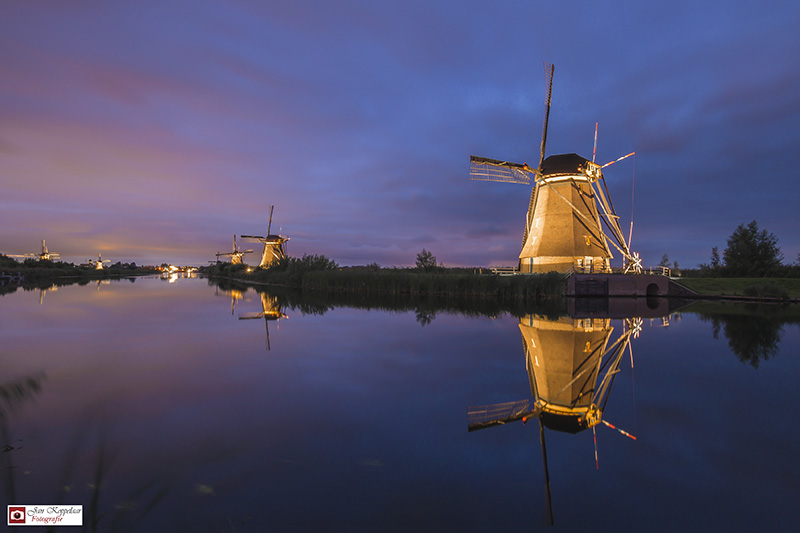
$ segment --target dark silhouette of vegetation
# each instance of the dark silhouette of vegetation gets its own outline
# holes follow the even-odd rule
[[[760,277],[767,276],[777,271],[777,267],[781,267],[783,256],[777,244],[777,236],[764,230],[759,230],[757,222],[753,220],[750,224],[739,226],[728,239],[726,248],[723,253],[724,267],[728,276],[745,277]]]
[[[800,312],[794,304],[734,304],[703,302],[683,311],[697,313],[702,320],[712,323],[714,339],[718,339],[721,332],[727,340],[731,350],[741,362],[750,364],[753,368],[757,368],[761,362],[774,358],[779,352],[785,324],[800,325]]]
[[[337,307],[349,307],[370,310],[380,310],[402,312],[413,312],[417,321],[423,326],[430,324],[440,313],[459,314],[467,316],[496,317],[504,313],[508,313],[514,316],[523,316],[527,314],[537,314],[555,319],[566,314],[566,300],[559,298],[530,301],[512,298],[477,297],[467,294],[427,294],[406,292],[375,292],[308,289],[258,285],[249,285],[236,280],[224,278],[209,278],[209,284],[226,291],[235,290],[244,291],[250,288],[260,292],[265,292],[275,299],[279,308],[287,312],[298,311],[304,314],[321,315]]]
[[[800,265],[782,265],[783,255],[778,245],[777,237],[766,230],[759,229],[758,223],[754,220],[747,225],[743,224],[739,225],[729,237],[721,259],[718,247],[712,247],[710,263],[699,265],[697,270],[684,273],[687,275],[709,277],[744,277],[748,278],[763,277],[800,277]]]
[[[719,269],[721,266],[721,262],[718,247],[714,246],[712,249],[710,267],[713,269]]]
[[[141,267],[133,263],[123,263],[119,262],[99,270],[93,267],[78,266],[67,262],[27,258],[21,262],[7,256],[0,254],[0,270],[8,275],[14,275],[18,273],[23,277],[26,284],[43,280],[54,280],[60,278],[74,278],[99,279],[145,275],[157,273],[152,267]]]
[[[417,270],[424,272],[434,272],[437,268],[437,258],[429,250],[428,252],[424,247],[421,252],[417,254],[416,259],[416,266]]]
[[[781,323],[764,316],[754,315],[732,315],[728,316],[719,316],[710,318],[714,329],[714,338],[719,338],[720,328],[728,341],[729,347],[741,362],[748,363],[754,368],[758,368],[760,361],[773,358],[778,352],[783,330]]]
[[[323,256],[304,256],[300,259],[287,257],[265,269],[253,269],[244,265],[219,264],[202,270],[211,278],[225,278],[297,288],[327,291],[339,291],[372,295],[388,293],[440,296],[455,295],[459,297],[493,299],[503,302],[536,301],[561,297],[565,290],[565,275],[553,273],[518,276],[502,276],[473,269],[446,268],[439,266],[426,272],[413,268],[381,268],[376,264],[354,267],[340,267],[333,261]]]

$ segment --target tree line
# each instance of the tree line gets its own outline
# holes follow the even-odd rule
[[[784,256],[778,245],[778,239],[774,234],[764,229],[760,229],[758,223],[754,220],[748,224],[740,224],[727,239],[727,244],[721,255],[718,247],[713,247],[711,251],[710,262],[700,264],[696,270],[684,270],[682,275],[710,277],[746,277],[750,278],[767,277],[800,277],[800,254],[794,264],[783,264]]]

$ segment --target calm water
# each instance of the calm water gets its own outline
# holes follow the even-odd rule
[[[545,529],[550,520],[538,419],[468,432],[467,409],[472,406],[532,399],[531,382],[559,389],[556,370],[544,381],[538,369],[529,375],[527,362],[554,369],[561,357],[547,347],[575,347],[564,359],[590,361],[596,347],[626,336],[624,320],[578,321],[567,316],[550,323],[537,317],[475,317],[460,314],[381,311],[331,306],[323,313],[305,313],[252,291],[223,291],[200,279],[178,279],[175,283],[153,278],[13,293],[0,297],[0,337],[3,500],[8,504],[83,503],[86,517],[96,508],[100,530],[175,531],[529,531]],[[798,323],[748,316],[746,309],[729,307],[724,316],[703,316],[689,308],[662,319],[644,319],[640,336],[628,336],[633,354],[622,352],[602,418],[638,437],[634,441],[602,423],[596,426],[597,462],[592,428],[573,434],[544,429],[555,530],[794,530],[800,487],[800,426],[793,410],[800,371]],[[589,387],[601,385],[603,373],[589,374]]]

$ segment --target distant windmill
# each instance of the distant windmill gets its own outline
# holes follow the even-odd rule
[[[102,254],[98,253],[98,259],[96,263],[95,264],[95,269],[100,270],[104,269],[103,263],[110,263],[110,260],[102,260],[101,255]],[[90,263],[91,265],[91,261],[90,259]]]
[[[633,153],[601,166],[586,159],[574,153],[545,156],[554,66],[545,62],[548,84],[539,162],[536,169],[524,164],[471,156],[470,180],[507,182],[530,185],[532,180],[535,184],[530,199],[519,260],[519,271],[523,273],[557,271],[610,272],[611,245],[623,255],[625,272],[641,272],[641,263],[638,254],[630,251],[631,234],[626,241],[619,224],[619,220],[610,201],[601,169],[628,157]],[[601,226],[601,216],[612,237],[608,238]]]
[[[286,251],[285,244],[290,238],[278,234],[274,235],[270,233],[274,204],[270,209],[269,221],[266,236],[241,235],[242,239],[254,240],[264,244],[261,260],[258,266],[261,268],[266,268],[276,261],[286,257]]]
[[[235,233],[233,236],[233,248],[232,252],[225,253],[219,252],[216,255],[218,262],[220,257],[225,256],[231,256],[231,265],[243,264],[243,255],[249,253],[253,253],[253,249],[247,250],[239,250],[236,241]]]
[[[49,252],[43,238],[42,243],[42,251],[39,253],[29,253],[22,255],[10,255],[10,257],[39,258],[37,259],[41,260],[49,260],[60,259],[60,253],[54,252]]]

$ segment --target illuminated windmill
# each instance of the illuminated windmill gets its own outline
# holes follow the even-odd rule
[[[623,255],[625,272],[641,272],[640,256],[629,249],[631,234],[626,241],[619,224],[619,220],[610,201],[602,172],[603,168],[628,157],[633,153],[601,166],[586,159],[574,153],[545,156],[554,66],[545,63],[548,85],[539,161],[536,169],[524,164],[471,156],[470,180],[507,182],[529,185],[534,182],[529,204],[519,260],[519,271],[525,273],[554,271],[611,272],[610,261],[613,257],[609,243]],[[601,218],[612,237],[603,232]]]
[[[270,233],[274,206],[270,206],[270,214],[266,236],[241,235],[242,239],[254,240],[264,244],[259,268],[266,268],[275,262],[286,257],[285,243],[289,240],[289,238],[278,234],[274,235]]]
[[[568,316],[557,320],[546,320],[530,315],[519,318],[519,328],[522,336],[532,399],[468,408],[468,430],[473,431],[520,420],[524,423],[534,418],[538,420],[548,504],[551,524],[553,519],[544,429],[575,433],[595,426],[602,423],[635,440],[635,437],[603,420],[606,402],[626,349],[630,351],[632,360],[631,337],[637,337],[641,329],[641,318],[624,319],[624,331],[618,339],[609,345],[613,329],[608,318],[574,319]],[[597,449],[595,436],[595,458],[597,464]]]
[[[253,312],[241,313],[238,320],[259,319],[263,318],[265,322],[266,334],[266,342],[267,350],[271,350],[270,343],[269,330],[268,325],[270,321],[277,321],[283,318],[288,318],[288,316],[282,313],[280,304],[275,296],[270,295],[265,292],[260,293],[262,308],[262,312]]]
[[[219,258],[225,256],[231,256],[231,265],[243,264],[243,255],[249,253],[253,253],[253,249],[247,250],[239,250],[236,241],[235,233],[233,236],[233,248],[232,252],[225,253],[219,252],[216,254],[217,260],[219,263]]]
[[[98,253],[98,259],[94,266],[95,270],[103,270],[104,268],[103,263],[110,263],[110,260],[102,260],[101,255],[102,254]],[[91,265],[91,259],[89,262],[90,262]]]
[[[631,337],[636,338],[641,330],[642,320],[638,318],[625,319],[623,332],[618,339],[609,345],[613,329],[610,318],[573,319],[567,316],[557,320],[548,320],[529,315],[520,318],[519,327],[522,337],[532,397],[527,400],[473,408],[469,410],[469,429],[475,430],[516,420],[537,417],[550,429],[573,433],[592,428],[603,421],[602,417],[614,377],[618,372],[621,359],[626,349],[630,351]]]
[[[51,260],[60,259],[60,253],[54,252],[49,252],[43,238],[42,243],[42,251],[39,253],[29,253],[22,255],[10,255],[10,257],[39,258],[37,259],[41,260]]]

